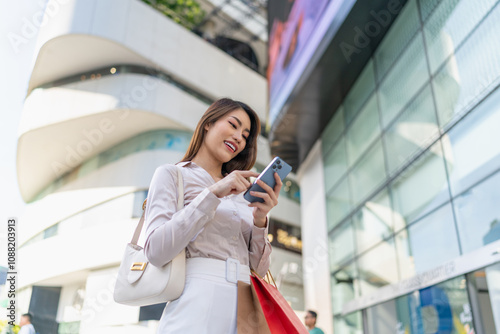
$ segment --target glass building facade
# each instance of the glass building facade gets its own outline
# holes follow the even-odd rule
[[[349,302],[372,295],[385,286],[398,283],[434,269],[500,239],[500,67],[500,6],[498,1],[448,0],[409,0],[403,8],[321,135],[325,185],[334,333],[496,333],[500,328],[500,319],[494,319],[495,308],[500,308],[498,285],[492,278],[498,276],[498,265],[454,277],[434,285],[346,314],[345,307]]]

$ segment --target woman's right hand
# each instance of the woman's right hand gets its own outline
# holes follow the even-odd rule
[[[233,194],[238,194],[245,191],[249,188],[251,184],[246,178],[251,177],[258,177],[259,173],[247,170],[248,171],[236,170],[229,174],[221,180],[207,188],[219,198],[227,196]]]

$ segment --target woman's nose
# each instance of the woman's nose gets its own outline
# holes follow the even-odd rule
[[[242,138],[242,134],[241,131],[236,131],[233,133],[233,137],[236,141],[237,140],[238,143],[241,142]]]

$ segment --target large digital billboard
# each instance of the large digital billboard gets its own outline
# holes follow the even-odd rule
[[[269,24],[269,59],[267,75],[269,86],[269,97],[272,104],[289,75],[297,63],[310,60],[304,59],[304,50],[308,48],[308,43],[328,3],[335,0],[269,0],[268,8]]]

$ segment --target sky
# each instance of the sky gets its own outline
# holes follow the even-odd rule
[[[0,59],[0,90],[1,104],[0,111],[1,115],[0,128],[0,215],[1,222],[0,227],[0,265],[6,266],[7,261],[6,246],[7,218],[14,217],[20,219],[17,224],[22,223],[22,216],[26,206],[20,194],[17,182],[16,165],[16,158],[18,131],[23,105],[25,99],[33,61],[36,38],[36,30],[30,32],[27,27],[29,22],[33,22],[33,15],[42,11],[47,0],[26,0],[16,1],[0,0]],[[17,38],[17,44],[11,42]]]

